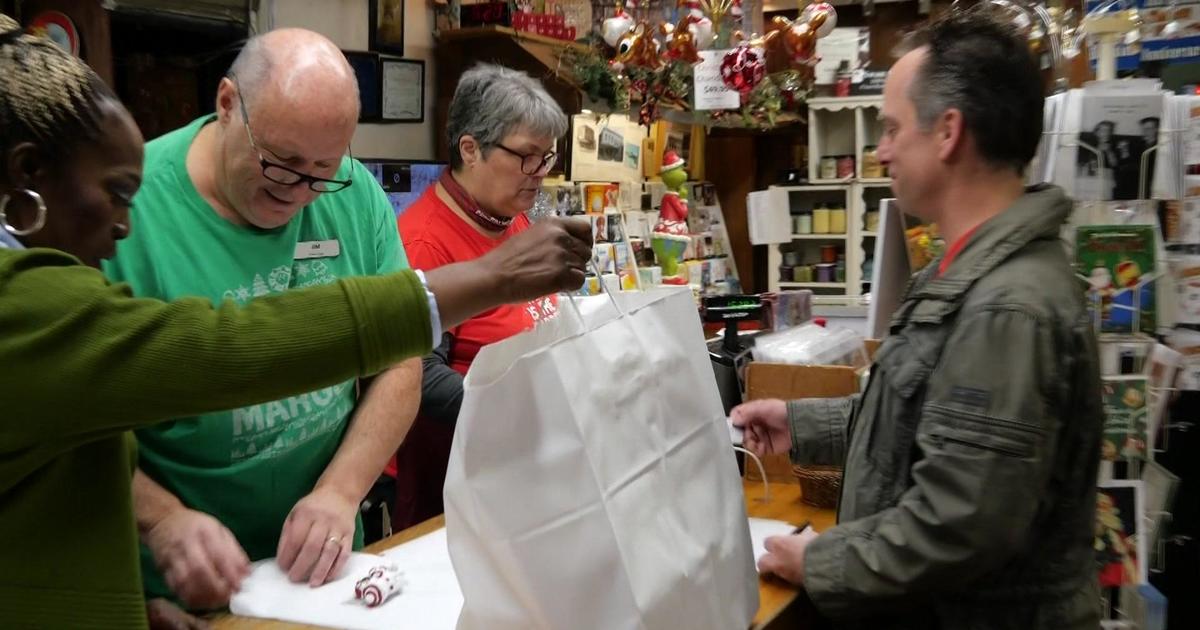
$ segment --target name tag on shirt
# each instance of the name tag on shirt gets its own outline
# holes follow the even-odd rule
[[[296,246],[294,257],[297,260],[335,257],[340,254],[340,244],[338,240],[315,241],[299,242]]]

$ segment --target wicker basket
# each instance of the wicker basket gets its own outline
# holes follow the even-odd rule
[[[798,466],[793,466],[793,473],[798,480],[802,490],[801,498],[802,502],[821,508],[836,508],[840,493],[842,474],[841,468],[833,466]]]

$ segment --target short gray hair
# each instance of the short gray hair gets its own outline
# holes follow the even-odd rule
[[[461,76],[449,108],[447,127],[450,167],[456,171],[462,168],[463,162],[459,146],[460,139],[467,134],[474,137],[483,149],[494,146],[510,133],[524,127],[535,134],[559,138],[568,131],[568,117],[538,81],[523,72],[492,64],[478,64]]]
[[[1042,136],[1044,98],[1041,74],[1025,37],[1013,28],[1010,20],[985,3],[981,8],[950,12],[931,22],[906,41],[908,50],[925,49],[925,58],[910,83],[908,95],[916,110],[917,120],[922,130],[929,130],[939,115],[954,107],[962,113],[965,128],[971,135],[979,155],[987,162],[998,167],[1008,167],[1021,174],[1034,156]]]
[[[241,96],[247,104],[247,108],[252,109],[267,82],[273,69],[274,61],[267,48],[264,44],[263,35],[256,35],[247,41],[229,68],[228,74],[236,79],[236,85],[240,92],[244,91]]]

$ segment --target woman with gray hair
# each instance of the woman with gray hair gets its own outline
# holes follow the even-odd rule
[[[402,214],[397,224],[411,267],[424,270],[480,257],[531,225],[524,214],[532,207],[544,178],[557,161],[556,142],[568,129],[568,118],[537,80],[524,73],[497,65],[481,64],[462,74],[449,108],[447,131],[450,164],[436,183]],[[396,456],[396,493],[393,526],[406,527],[442,513],[442,490],[452,436],[463,395],[462,381],[481,347],[527,330],[557,310],[553,295],[521,305],[506,306],[488,311],[446,332],[440,346],[424,360],[424,374],[420,412]]]

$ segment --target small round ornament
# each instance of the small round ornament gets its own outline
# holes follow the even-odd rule
[[[837,25],[837,13],[835,8],[827,2],[819,2],[806,6],[798,18],[797,23],[810,24],[815,31],[817,38],[827,37]]]
[[[743,94],[750,92],[765,77],[765,61],[761,50],[747,45],[743,45],[734,48],[725,54],[720,69],[722,80],[726,86]]]
[[[632,17],[622,9],[618,9],[616,15],[604,20],[602,25],[601,34],[604,41],[611,47],[616,48],[620,39],[634,27],[634,21]]]

